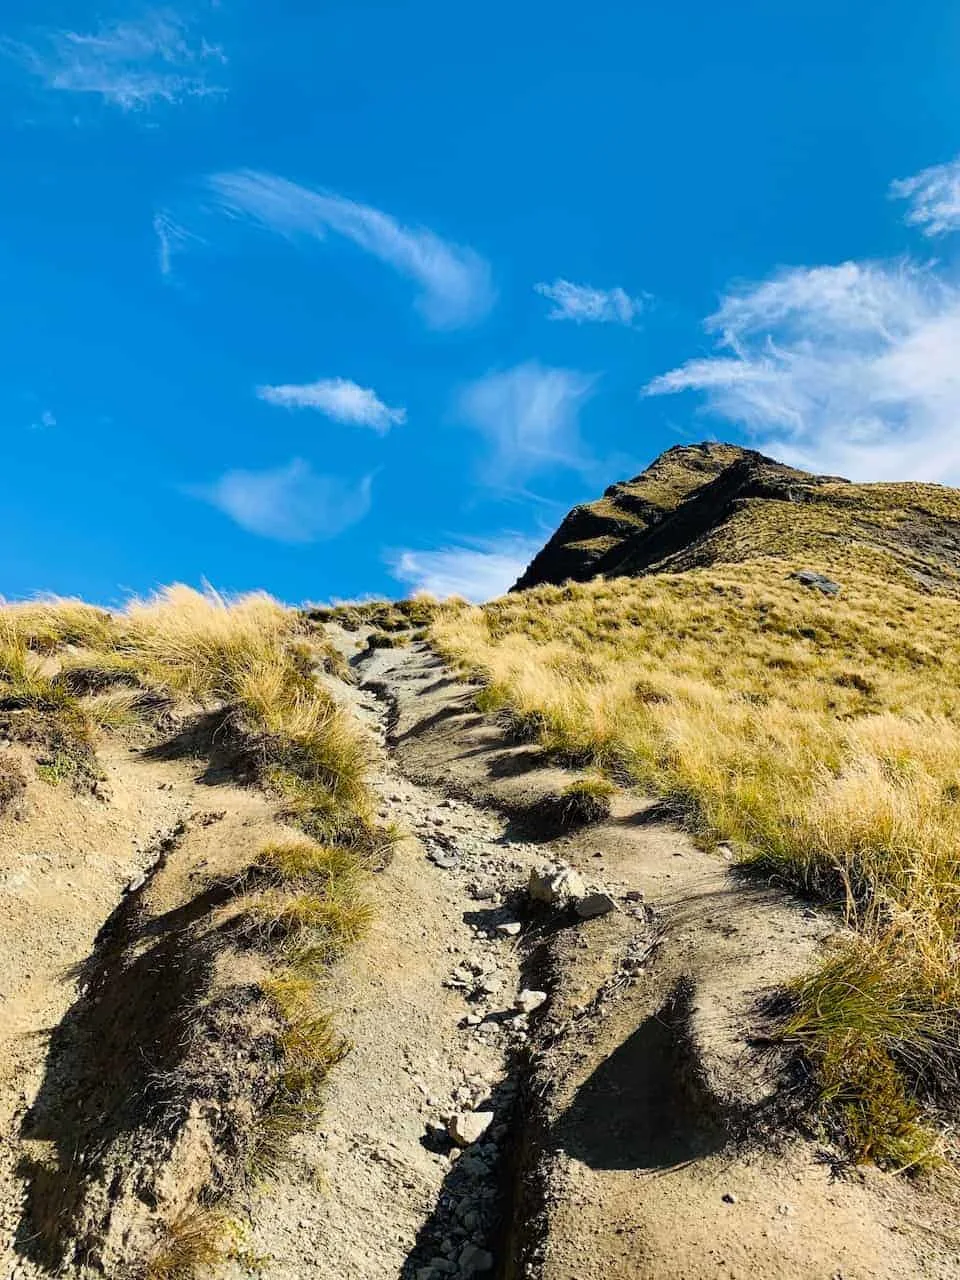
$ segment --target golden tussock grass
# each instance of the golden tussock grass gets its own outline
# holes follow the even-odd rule
[[[215,1209],[200,1208],[182,1214],[169,1224],[165,1236],[145,1265],[142,1280],[192,1280],[200,1268],[211,1268],[226,1260],[228,1249],[229,1221]]]
[[[942,1096],[956,1084],[960,1049],[960,601],[951,596],[929,595],[847,567],[755,559],[750,564],[527,591],[433,622],[432,639],[441,651],[484,680],[480,706],[507,716],[515,731],[535,736],[560,758],[587,761],[661,794],[703,839],[731,842],[743,860],[843,902],[859,937],[797,988],[798,1010],[787,1029],[820,1067],[826,1096],[839,1104],[858,1155],[897,1165],[922,1163],[924,1146],[914,1095]],[[799,567],[819,569],[842,581],[841,596],[829,599],[789,579]]]

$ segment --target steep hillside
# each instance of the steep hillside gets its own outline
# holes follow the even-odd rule
[[[813,475],[781,464],[759,453],[728,444],[703,443],[695,446],[678,446],[663,453],[639,477],[610,487],[598,501],[573,508],[513,589],[606,577],[681,570],[760,557],[801,555],[828,567],[852,562],[897,581],[954,593],[960,592],[960,492],[941,486],[915,483],[855,484],[839,478]]]

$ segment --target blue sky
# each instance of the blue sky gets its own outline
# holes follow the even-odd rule
[[[0,51],[0,282],[0,400],[5,441],[0,520],[3,595],[56,591],[110,603],[169,581],[209,582],[230,591],[263,587],[292,602],[431,588],[483,597],[504,589],[569,506],[638,471],[666,446],[712,437],[753,444],[799,464],[865,479],[924,478],[960,484],[960,12],[949,0],[636,4],[513,3],[216,3],[159,7],[7,0]]]

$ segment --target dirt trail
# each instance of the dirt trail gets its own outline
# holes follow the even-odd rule
[[[545,766],[534,748],[508,744],[496,726],[472,710],[472,696],[421,643],[358,656],[358,637],[337,633],[365,685],[345,695],[384,746],[373,780],[386,816],[413,832],[374,886],[380,918],[372,934],[331,979],[328,997],[356,1048],[331,1081],[322,1132],[305,1136],[283,1181],[256,1198],[251,1247],[269,1277],[379,1278],[494,1275],[552,1280],[773,1277],[867,1280],[960,1277],[955,1228],[940,1189],[921,1191],[877,1172],[838,1176],[833,1154],[800,1137],[775,1140],[785,1094],[780,1064],[753,1043],[766,1028],[763,996],[811,962],[837,921],[777,892],[745,882],[720,856],[703,853],[648,805],[623,796],[609,822],[568,835],[545,826],[538,803],[571,775]],[[522,890],[531,867],[562,858],[611,890],[621,908],[603,918],[562,926],[526,915]],[[435,1132],[449,1112],[478,1105],[492,1092],[497,1119],[483,1141],[458,1158]],[[551,1001],[519,1032],[510,1025],[517,990],[543,984]],[[525,922],[516,941],[495,932],[508,919]],[[458,968],[462,986],[447,985]]]
[[[280,1180],[259,1192],[252,1206],[251,1256],[269,1260],[263,1274],[281,1280],[310,1275],[332,1279],[488,1274],[509,1207],[507,1159],[515,1117],[514,1062],[528,1040],[526,1021],[512,1006],[522,984],[517,941],[497,926],[518,920],[511,900],[520,899],[531,867],[541,860],[535,846],[505,839],[505,822],[495,813],[450,799],[439,787],[418,786],[402,776],[386,753],[379,753],[371,778],[384,817],[411,832],[372,886],[377,914],[371,933],[331,976],[323,998],[354,1047],[331,1076],[321,1129],[302,1135]],[[448,1116],[492,1109],[495,1118],[481,1140],[462,1156],[443,1131]],[[381,742],[388,707],[367,691],[341,686],[336,690]],[[240,1264],[227,1273],[238,1278],[246,1273]]]

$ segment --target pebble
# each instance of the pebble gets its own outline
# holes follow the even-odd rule
[[[727,1192],[723,1194],[722,1199],[724,1202],[732,1205],[737,1203],[737,1196],[731,1192]]]
[[[436,849],[432,849],[428,851],[427,857],[437,866],[442,869],[454,869],[460,866],[460,859],[457,854],[451,853]]]
[[[497,932],[508,937],[514,937],[520,934],[522,927],[521,922],[509,922],[497,926]]]
[[[548,997],[546,992],[530,989],[520,990],[515,1002],[515,1006],[521,1013],[526,1014],[533,1012],[546,1004]]]

